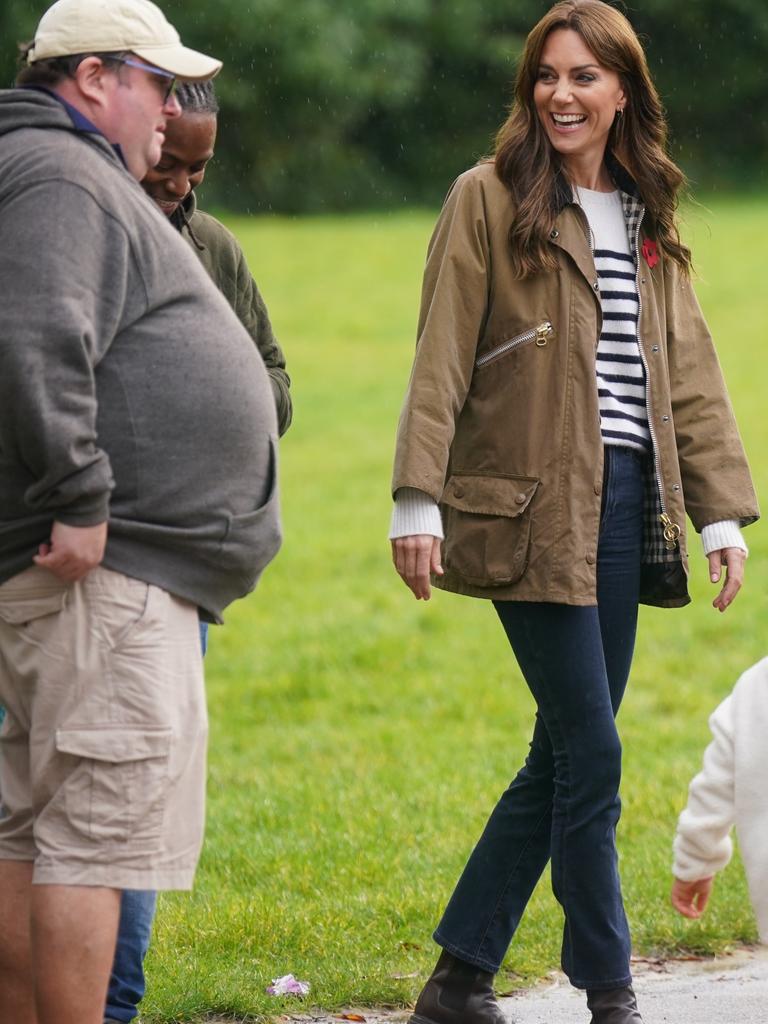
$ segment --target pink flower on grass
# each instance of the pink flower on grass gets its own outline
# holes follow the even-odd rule
[[[271,985],[267,987],[266,992],[271,995],[278,996],[287,995],[306,996],[311,988],[308,982],[297,980],[293,974],[287,974],[287,975],[274,979]]]

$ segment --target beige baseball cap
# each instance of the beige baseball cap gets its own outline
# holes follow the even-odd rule
[[[84,53],[105,53],[130,51],[147,62],[184,80],[197,81],[214,77],[222,67],[222,62],[182,45],[178,34],[159,8],[148,0],[57,0],[44,14],[39,24],[27,58],[29,64],[45,59]]]

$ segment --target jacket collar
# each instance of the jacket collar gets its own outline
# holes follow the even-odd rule
[[[549,236],[551,242],[568,253],[591,288],[595,299],[599,303],[598,284],[588,224],[584,213],[574,199],[573,189],[563,174],[559,172],[555,184],[557,203],[557,212],[555,226]],[[634,180],[609,152],[606,156],[607,166],[615,183],[619,188],[631,251],[636,259],[639,248],[639,230],[644,216],[645,208]]]
[[[193,229],[192,221],[197,209],[197,202],[195,193],[193,189],[179,205],[170,218],[171,224],[183,235],[186,230],[191,241],[198,251],[203,251],[207,248],[198,238]]]
[[[591,250],[586,254],[583,244],[585,233],[584,216],[579,209],[580,216],[569,215],[568,208],[577,205],[574,200],[573,189],[561,170],[555,179],[556,225],[550,235],[550,239],[570,254],[588,280],[593,281],[595,274]],[[645,207],[634,180],[610,150],[606,155],[606,164],[613,180],[620,192],[631,252],[637,253],[639,229],[645,212]]]
[[[621,192],[634,199],[642,205],[642,200],[636,183],[624,166],[622,165],[611,151],[606,151],[605,162],[612,179]],[[556,174],[554,191],[555,209],[557,214],[561,213],[564,208],[573,203],[573,189],[561,169]]]

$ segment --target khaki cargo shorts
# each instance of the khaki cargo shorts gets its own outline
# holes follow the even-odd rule
[[[0,702],[8,711],[0,733],[0,859],[34,862],[35,883],[139,889],[189,889],[192,883],[203,835],[207,725],[197,613],[192,605],[155,586],[100,567],[75,584],[64,584],[45,569],[32,567],[0,585]]]

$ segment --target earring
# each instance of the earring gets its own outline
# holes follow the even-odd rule
[[[618,117],[622,117],[624,112],[624,108],[617,108],[616,112],[616,116]]]

